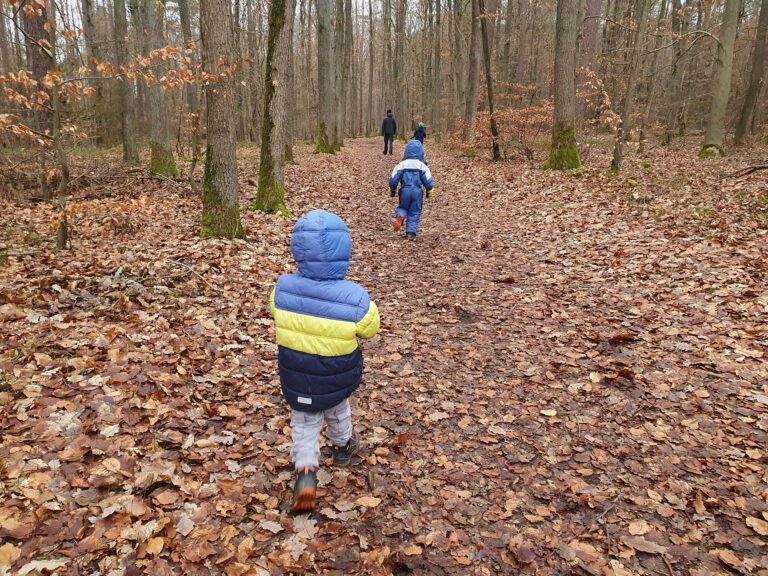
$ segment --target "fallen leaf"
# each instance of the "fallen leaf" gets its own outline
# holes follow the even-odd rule
[[[0,566],[9,566],[15,562],[19,558],[21,553],[19,548],[10,542],[0,546]]]
[[[422,546],[416,545],[412,545],[407,547],[403,550],[403,553],[407,556],[413,556],[422,554],[423,550]]]
[[[176,526],[176,530],[183,536],[185,537],[191,533],[195,526],[194,522],[191,519],[187,514],[183,514],[180,518]]]
[[[545,416],[552,417],[556,416],[558,412],[557,411],[556,409],[544,409],[540,411],[540,415],[541,414]]]
[[[723,548],[710,551],[709,554],[715,556],[725,564],[733,568],[740,568],[743,564],[741,560],[734,554],[734,552],[728,549],[721,549]]]
[[[370,496],[363,496],[359,498],[354,502],[359,506],[363,506],[367,508],[372,508],[377,506],[381,503],[381,499],[376,497]]]
[[[650,530],[649,524],[644,519],[640,519],[634,521],[629,524],[629,533],[634,536],[638,536],[647,534]]]
[[[652,541],[639,537],[630,537],[624,539],[624,543],[629,546],[638,551],[657,554],[662,554],[666,552],[666,548]]]
[[[748,517],[746,521],[747,526],[751,527],[755,532],[762,536],[768,536],[768,522],[754,517]]]
[[[39,572],[46,571],[51,572],[65,566],[69,563],[69,559],[61,558],[63,559],[47,560],[36,560],[26,564],[19,569],[17,576],[26,576],[33,572]]]
[[[164,538],[160,537],[151,538],[147,541],[146,550],[147,553],[153,555],[158,555],[163,550],[164,544]]]

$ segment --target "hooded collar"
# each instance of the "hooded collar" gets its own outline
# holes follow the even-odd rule
[[[299,273],[303,276],[316,280],[343,279],[349,267],[351,255],[351,240],[347,226],[339,216],[323,210],[315,210],[300,218],[295,224],[291,242],[292,254],[298,265]]]

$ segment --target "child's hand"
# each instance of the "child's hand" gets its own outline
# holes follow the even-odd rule
[[[393,197],[395,196],[396,192],[396,190],[394,189],[390,189],[390,196]]]
[[[431,198],[434,192],[434,188],[431,189],[426,191],[426,194],[427,198]]]

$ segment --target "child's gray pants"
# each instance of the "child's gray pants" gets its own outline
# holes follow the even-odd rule
[[[291,455],[296,471],[308,466],[318,468],[320,452],[319,440],[324,420],[327,425],[327,437],[333,445],[344,446],[351,436],[353,427],[349,399],[345,400],[333,407],[321,412],[310,413],[292,409],[291,424],[291,430],[293,446]]]

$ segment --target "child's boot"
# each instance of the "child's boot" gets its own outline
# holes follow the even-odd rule
[[[354,454],[359,450],[361,441],[360,435],[353,429],[351,436],[344,446],[333,446],[333,462],[335,466],[345,467],[349,465]]]
[[[315,469],[310,467],[306,467],[296,472],[293,502],[291,508],[291,513],[295,514],[299,514],[312,511],[315,505],[317,482],[317,474]]]
[[[397,216],[394,222],[393,228],[395,232],[399,232],[400,231],[404,221],[405,217],[401,215]]]

